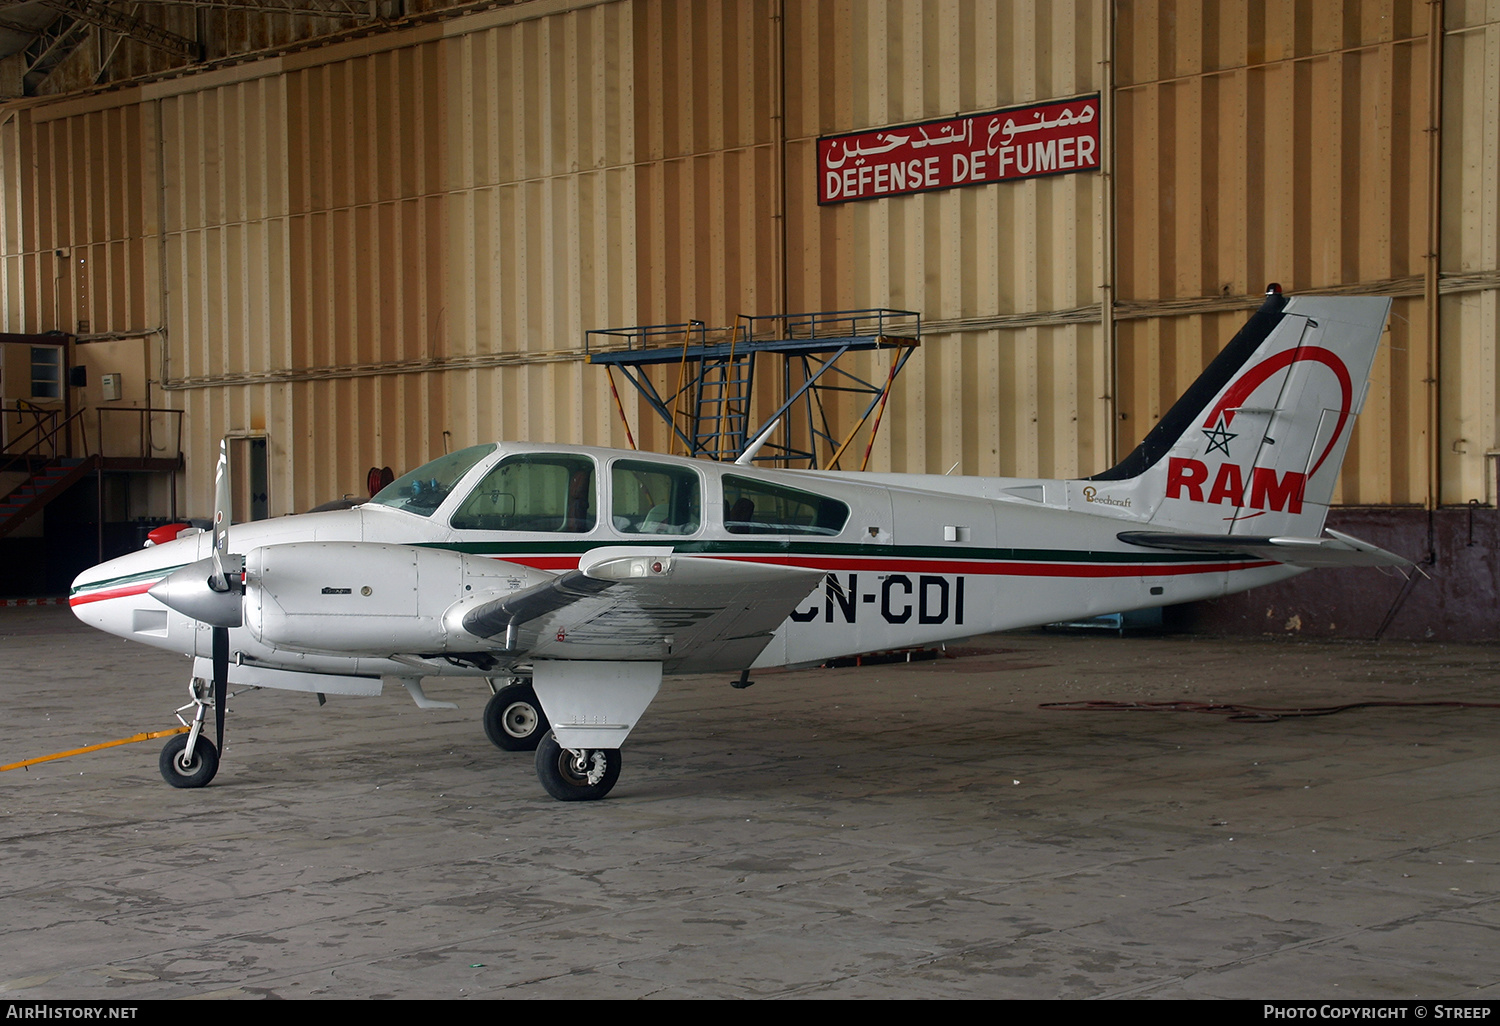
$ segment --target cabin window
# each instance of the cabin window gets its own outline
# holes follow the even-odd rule
[[[424,516],[431,516],[448,497],[457,483],[479,462],[495,450],[493,443],[465,448],[436,459],[404,475],[382,489],[369,501]]]
[[[729,532],[747,534],[799,534],[838,535],[849,518],[849,506],[838,500],[754,479],[725,475],[723,479],[725,526]]]
[[[612,524],[621,533],[686,535],[696,532],[701,522],[700,484],[698,475],[689,469],[635,460],[617,460],[612,467]]]
[[[504,458],[494,466],[464,500],[449,522],[457,530],[514,531],[549,533],[582,533],[592,530],[596,521],[596,488],[593,462],[586,457],[557,454],[527,454]]]

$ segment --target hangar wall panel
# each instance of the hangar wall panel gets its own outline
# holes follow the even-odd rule
[[[188,409],[190,507],[203,513],[214,440],[223,433],[266,434],[272,446],[271,510],[284,513],[360,488],[368,465],[404,470],[443,450],[492,436],[625,444],[604,373],[580,360],[586,329],[697,318],[724,325],[741,313],[894,306],[923,312],[925,345],[900,380],[870,464],[876,469],[1056,476],[1094,473],[1133,444],[1242,322],[1248,299],[1273,279],[1292,289],[1391,293],[1400,296],[1339,495],[1345,503],[1424,503],[1436,470],[1444,503],[1494,499],[1496,374],[1500,39],[1495,4],[1447,1],[1442,84],[1440,395],[1429,390],[1430,99],[1428,5],[1414,0],[1364,2],[891,0],[547,2],[498,9],[210,72],[14,107],[0,123],[2,318],[8,331],[67,329],[146,336],[170,400]],[[1113,110],[1104,149],[1116,175],[1082,174],[819,207],[813,190],[817,136],[1098,91]],[[669,447],[652,414],[622,390],[636,438],[649,448]],[[884,379],[887,356],[860,359],[862,377]]]
[[[207,466],[219,434],[267,434],[271,447],[271,509],[288,512],[358,488],[367,465],[401,468],[480,437],[515,437],[624,444],[602,372],[577,360],[587,328],[690,319],[728,325],[740,313],[879,306],[918,308],[929,326],[925,347],[899,383],[871,463],[876,468],[1060,475],[1099,469],[1107,448],[1105,340],[1097,324],[1045,324],[1009,331],[1003,318],[1099,302],[1102,182],[1092,174],[819,209],[814,198],[813,148],[818,134],[1098,90],[1103,11],[1098,3],[779,4],[768,0],[684,5],[642,0],[499,24],[479,18],[282,57],[247,69],[149,86],[137,96],[64,101],[44,109],[47,159],[70,159],[54,135],[76,148],[111,121],[138,125],[139,147],[104,163],[138,170],[118,185],[137,214],[160,219],[160,229],[122,231],[140,250],[91,294],[139,280],[136,320],[93,324],[94,330],[167,329],[165,376],[190,413],[189,467]],[[50,210],[67,177],[49,166],[39,175],[31,221],[80,239],[97,233]],[[644,447],[668,448],[653,415],[625,394],[632,425]],[[54,279],[32,273],[27,309],[56,306]],[[861,359],[855,372],[880,381],[889,363],[884,355]],[[834,404],[833,423],[849,423],[853,408]]]
[[[1439,449],[1444,462],[1442,501],[1457,504],[1476,499],[1485,504],[1495,504],[1500,433],[1496,407],[1500,384],[1497,350],[1500,346],[1500,171],[1500,2],[1448,2],[1443,67],[1441,266],[1447,283],[1458,287],[1444,290],[1440,312],[1441,330],[1440,377],[1442,381]]]
[[[1416,295],[1398,302],[1376,369],[1377,382],[1348,455],[1337,503],[1422,503],[1427,499],[1429,462],[1427,326],[1421,279],[1427,269],[1430,165],[1427,147],[1430,45],[1425,6],[1400,0],[1340,5],[1294,0],[1281,3],[1120,0],[1117,11],[1118,298],[1143,316],[1119,324],[1121,450],[1132,447],[1240,324],[1244,314],[1153,312],[1195,298],[1252,296],[1273,280],[1291,291],[1364,291]]]
[[[779,312],[782,267],[777,222],[781,186],[775,118],[775,5],[768,0],[688,5],[665,0],[646,0],[630,5],[637,63],[630,125],[637,157],[636,266],[638,324],[672,324],[697,319],[712,327],[730,326],[740,315]],[[621,397],[630,408],[636,441],[644,450],[673,451],[673,441],[665,424],[644,404],[622,391]],[[652,375],[658,392],[667,394],[678,390],[679,368],[670,364]],[[592,367],[585,373],[602,378],[604,372]],[[596,323],[591,328],[623,325]]]
[[[7,287],[1,301],[6,330],[34,332],[78,325],[146,324],[154,312],[146,237],[155,229],[138,198],[152,186],[154,169],[135,162],[132,156],[150,143],[150,130],[135,107],[99,110],[86,117],[37,123],[23,113],[6,121],[0,135],[6,181],[27,187],[8,188],[3,212]]]
[[[365,467],[388,464],[399,472],[479,438],[525,437],[624,445],[623,430],[578,357],[585,329],[636,320],[630,6],[606,3],[530,21],[502,9],[456,33],[432,28],[354,41],[197,77],[24,108],[0,130],[0,154],[25,188],[6,189],[4,318],[6,329],[162,333],[164,357],[152,369],[187,412],[188,507],[201,515],[210,501],[205,475],[222,434],[268,437],[271,512],[292,512],[362,488]],[[72,265],[52,254],[63,247],[78,251]]]
[[[904,471],[1062,476],[1094,472],[1108,464],[1107,348],[1099,322],[1006,329],[1008,321],[1100,304],[1103,279],[1103,179],[1097,174],[1077,174],[820,207],[815,203],[815,144],[818,136],[1101,90],[1105,12],[1101,3],[921,2],[874,4],[825,2],[786,5],[788,307],[793,310],[882,306],[922,311],[924,348],[903,373],[875,447],[874,468]],[[864,362],[865,377],[882,377],[886,364],[882,356]]]

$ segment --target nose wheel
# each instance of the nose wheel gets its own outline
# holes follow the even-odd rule
[[[196,739],[192,752],[187,751],[191,735],[176,735],[167,742],[159,756],[159,769],[164,780],[174,788],[196,788],[206,786],[215,777],[219,764],[218,751],[210,740],[201,736]]]
[[[219,765],[219,752],[215,745],[202,733],[207,711],[213,704],[211,687],[205,682],[195,679],[189,684],[192,701],[176,711],[179,721],[190,728],[187,734],[177,734],[168,740],[159,757],[159,770],[166,783],[177,788],[196,788],[206,786],[216,775]],[[190,725],[183,717],[183,712],[193,709],[193,718]]]

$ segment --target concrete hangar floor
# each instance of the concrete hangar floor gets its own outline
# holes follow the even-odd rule
[[[1323,717],[1248,724],[1193,712],[1057,711],[1040,704],[1108,699],[1304,706],[1363,700],[1500,702],[1500,651],[1482,647],[1023,634],[986,636],[932,662],[768,674],[743,692],[714,677],[669,681],[626,747],[623,778],[605,802],[558,804],[538,787],[529,756],[493,749],[479,727],[486,689],[431,681],[430,696],[459,703],[459,711],[418,711],[402,692],[317,706],[314,697],[257,691],[233,700],[224,767],[208,789],[176,792],[157,776],[158,741],[124,746],[0,773],[0,993],[5,999],[645,997],[1134,997],[1495,999],[1500,996],[1500,708],[1366,708]],[[186,699],[185,662],[82,627],[62,608],[0,609],[0,765],[173,725],[169,710]]]

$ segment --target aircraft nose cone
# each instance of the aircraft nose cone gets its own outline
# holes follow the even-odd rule
[[[71,609],[76,618],[89,625],[104,630],[109,630],[110,626],[104,613],[104,607],[110,604],[99,600],[101,596],[97,594],[100,584],[109,578],[101,572],[100,567],[96,566],[83,571],[74,580],[71,585],[69,603]]]
[[[215,591],[209,583],[216,571],[214,559],[210,557],[184,566],[148,589],[150,596],[170,608],[189,617],[212,626],[229,628],[241,626],[243,621],[242,592],[237,585],[224,592]]]

